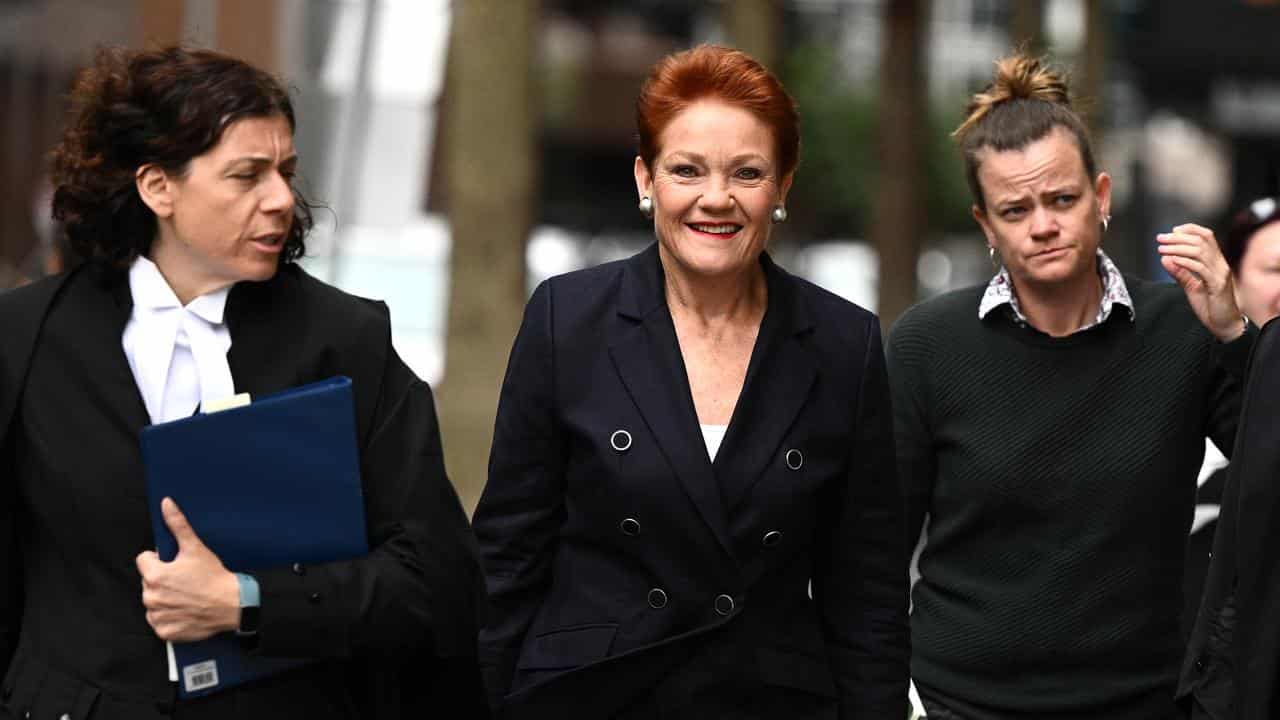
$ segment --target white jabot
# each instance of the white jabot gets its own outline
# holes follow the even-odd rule
[[[714,462],[720,446],[726,433],[728,425],[699,424],[700,426],[710,459]]]
[[[183,306],[155,264],[145,257],[138,257],[130,268],[129,281],[134,309],[122,335],[122,344],[152,424],[188,417],[201,405],[233,395],[234,385],[227,358],[232,339],[223,318],[229,287],[200,297]]]

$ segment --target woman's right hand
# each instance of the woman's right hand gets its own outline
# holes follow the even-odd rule
[[[239,584],[235,577],[200,539],[172,498],[166,498],[160,503],[164,521],[177,540],[178,553],[171,562],[163,562],[153,550],[140,553],[135,561],[142,580],[142,599],[148,622],[160,639],[175,642],[191,642],[203,640],[215,634],[238,629],[240,621]]]
[[[1228,342],[1241,336],[1245,330],[1243,316],[1236,302],[1232,274],[1212,230],[1195,224],[1188,223],[1174,227],[1172,232],[1157,235],[1158,249],[1163,267],[1181,286],[1194,312],[1207,329],[1222,342]]]

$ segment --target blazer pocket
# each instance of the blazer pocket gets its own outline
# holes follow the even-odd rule
[[[73,720],[83,720],[89,717],[100,691],[97,687],[73,675],[51,667],[37,659],[15,659],[16,671],[12,678],[13,685],[3,688],[10,694],[6,709],[16,718],[69,718]]]
[[[617,630],[617,624],[594,624],[569,627],[539,634],[526,643],[516,666],[518,670],[567,670],[585,665],[607,657]]]
[[[825,660],[797,651],[774,648],[757,648],[757,657],[765,682],[771,685],[786,687],[832,698],[838,697],[830,667]]]

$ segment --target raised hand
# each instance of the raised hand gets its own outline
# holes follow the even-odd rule
[[[1241,312],[1236,304],[1232,274],[1212,231],[1199,225],[1189,223],[1174,227],[1172,232],[1157,235],[1158,249],[1163,267],[1181,286],[1194,312],[1205,327],[1222,342],[1237,339],[1245,330]]]

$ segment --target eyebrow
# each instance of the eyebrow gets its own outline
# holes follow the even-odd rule
[[[1022,193],[1017,195],[999,196],[992,199],[992,204],[997,207],[1014,206],[1025,202],[1032,196],[1028,193]]]
[[[230,161],[227,165],[229,167],[243,162],[247,162],[257,166],[269,165],[272,164],[272,157],[264,155],[248,155],[236,158]],[[280,163],[281,166],[298,162],[298,155],[295,153],[283,159]]]
[[[999,207],[1014,205],[1028,201],[1031,197],[1037,197],[1054,196],[1062,194],[1081,194],[1082,191],[1079,185],[1074,183],[1066,183],[1049,188],[1039,193],[1033,193],[1023,192],[1016,195],[995,198],[992,204]]]
[[[767,163],[766,158],[759,153],[753,152],[748,152],[733,156],[730,160],[730,164],[736,164],[750,160],[757,160],[763,163]],[[700,163],[706,164],[706,158],[700,154],[688,151],[679,150],[671,153],[668,157],[672,159],[680,157],[685,158]]]
[[[1065,193],[1080,194],[1081,190],[1080,185],[1075,182],[1066,182],[1052,187],[1044,191],[1041,195],[1057,195]]]

